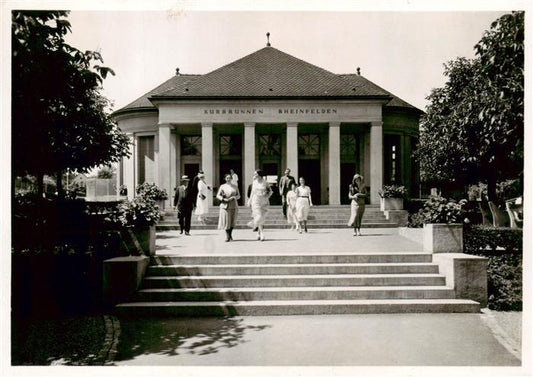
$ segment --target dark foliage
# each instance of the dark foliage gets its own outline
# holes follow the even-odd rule
[[[489,308],[495,310],[522,310],[522,254],[523,250],[522,241],[522,230],[518,229],[502,228],[498,228],[483,226],[475,226],[471,227],[465,227],[464,238],[464,249],[465,253],[488,257],[488,290]]]

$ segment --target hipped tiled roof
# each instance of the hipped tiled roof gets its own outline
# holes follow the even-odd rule
[[[247,98],[275,99],[284,98],[313,98],[334,99],[338,98],[353,99],[378,98],[388,101],[388,106],[394,106],[415,108],[361,76],[353,74],[335,74],[271,47],[266,47],[204,75],[176,75],[123,108],[117,112],[146,109],[155,109],[152,100],[216,99]]]

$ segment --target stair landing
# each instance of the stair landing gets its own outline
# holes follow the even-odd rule
[[[363,229],[363,235],[354,237],[351,228],[341,229],[312,229],[302,234],[289,230],[267,229],[265,242],[256,240],[257,234],[248,229],[234,230],[234,242],[224,242],[224,232],[215,230],[193,230],[190,236],[181,235],[177,230],[157,232],[157,250],[136,297],[130,302],[119,304],[117,310],[118,315],[139,316],[221,316],[244,315],[298,315],[333,314],[479,312],[479,303],[469,300],[458,300],[429,254],[424,252],[421,245],[398,235],[398,228]]]

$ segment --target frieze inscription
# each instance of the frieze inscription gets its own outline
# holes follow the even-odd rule
[[[269,110],[278,114],[304,114],[302,115],[311,114],[337,114],[337,108],[282,108],[274,109],[252,108],[246,109],[224,108],[220,108],[218,109],[203,109],[203,113],[206,115],[217,115],[215,114],[223,115],[227,114],[236,115],[242,115],[265,114]]]

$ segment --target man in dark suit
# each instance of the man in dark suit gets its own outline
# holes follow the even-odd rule
[[[191,219],[193,207],[193,202],[195,198],[193,191],[189,185],[190,181],[187,175],[183,175],[181,179],[181,185],[177,188],[176,193],[174,197],[174,207],[178,210],[177,216],[179,221],[180,229],[180,235],[185,231],[185,235],[190,235]]]
[[[280,178],[279,185],[279,192],[282,199],[282,208],[283,214],[286,219],[287,216],[287,203],[286,196],[291,187],[292,183],[296,184],[295,178],[289,174],[291,171],[288,167],[285,171],[284,175]]]

